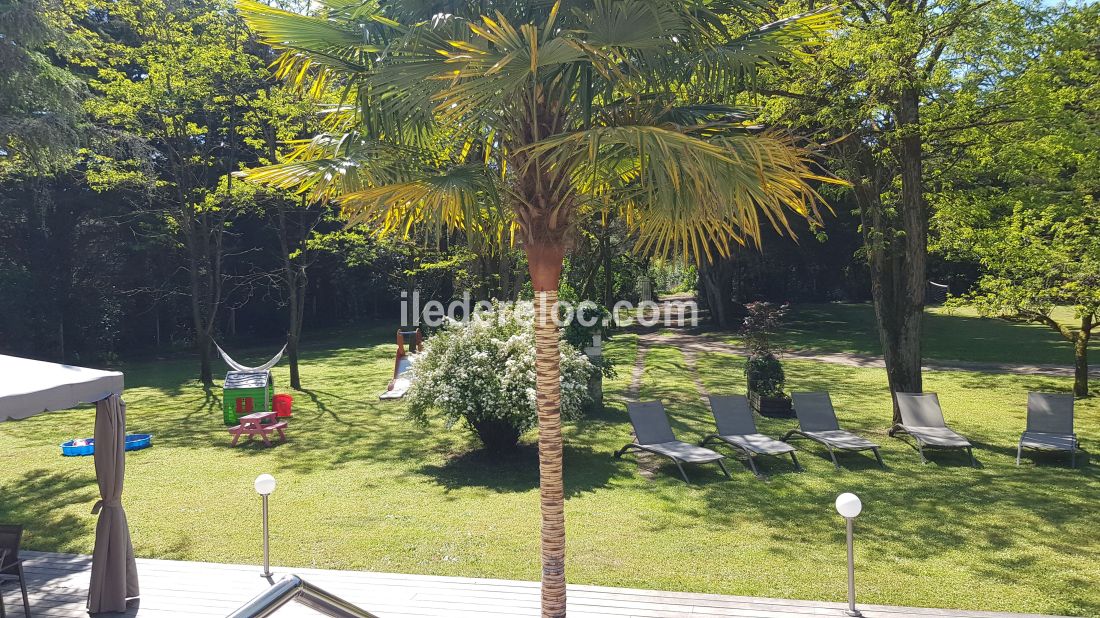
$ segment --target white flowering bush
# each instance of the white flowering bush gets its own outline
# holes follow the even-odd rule
[[[407,396],[411,417],[425,423],[433,412],[440,414],[449,427],[461,421],[475,433],[487,448],[494,450],[515,447],[521,434],[537,425],[536,396],[535,345],[532,303],[495,303],[491,311],[482,311],[466,322],[451,321],[426,340],[423,352],[412,357],[413,384]],[[560,353],[561,363],[562,417],[577,418],[588,399],[587,382],[593,368],[585,355],[563,339]]]

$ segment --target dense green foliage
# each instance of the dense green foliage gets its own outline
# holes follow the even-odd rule
[[[526,432],[535,422],[529,321],[459,346],[457,326],[431,338],[410,411],[428,430],[410,430],[407,405],[376,400],[391,375],[402,293],[417,290],[421,301],[527,297],[529,257],[513,240],[568,249],[560,296],[608,305],[640,296],[643,276],[663,291],[682,291],[695,282],[714,326],[735,331],[751,300],[875,301],[798,307],[774,338],[747,337],[753,357],[655,346],[638,356],[633,333],[615,336],[606,358],[636,371],[605,372],[609,407],[566,423],[564,452],[571,582],[837,600],[843,565],[832,495],[855,489],[869,505],[861,520],[861,599],[872,602],[1098,615],[1096,465],[1069,474],[1056,459],[1039,456],[1035,467],[1012,466],[1028,390],[1088,392],[1087,360],[1100,299],[1100,56],[1100,5],[1007,0],[849,0],[833,12],[812,1],[623,0],[520,2],[134,0],[0,0],[0,352],[125,368],[132,430],[155,433],[155,446],[130,457],[126,501],[138,553],[145,556],[242,562],[255,560],[253,545],[225,524],[252,512],[250,479],[263,470],[280,475],[277,563],[527,579],[536,578],[538,468]],[[855,455],[839,473],[809,445],[806,474],[775,473],[769,483],[702,475],[700,486],[684,486],[651,461],[618,464],[608,455],[631,438],[621,407],[627,396],[665,401],[682,440],[710,433],[713,423],[693,384],[716,394],[829,389],[844,425],[883,443],[886,471]],[[0,425],[0,520],[27,522],[31,549],[88,552],[94,526],[84,503],[95,498],[90,461],[58,457],[56,443],[91,434],[92,416],[80,410]],[[266,356],[286,338],[291,349],[276,381],[298,388],[289,445],[229,449],[210,360],[213,339]],[[978,444],[979,470],[946,455],[923,468],[909,446],[885,435],[891,389],[939,391],[949,423]],[[776,359],[779,346],[805,351],[887,357],[888,371],[833,362]],[[1007,364],[1067,364],[1076,356],[1076,379],[988,373]],[[579,411],[584,363],[565,345],[565,413]],[[961,304],[928,312],[921,299],[927,278],[948,282]],[[521,442],[513,454],[491,461],[452,423],[468,423],[486,444]],[[1097,399],[1081,398],[1076,423],[1086,445],[1098,432]],[[793,422],[761,418],[761,431],[781,436]],[[714,257],[693,267],[665,257],[669,252]],[[565,336],[581,346],[593,333],[573,328]],[[737,547],[740,560],[698,547]]]
[[[944,173],[946,189],[940,196],[934,223],[938,233],[936,247],[944,256],[972,260],[981,267],[975,290],[958,300],[974,305],[985,315],[1032,321],[1049,326],[1074,345],[1078,376],[1075,390],[1080,396],[1088,393],[1087,354],[1091,331],[1100,319],[1100,177],[1096,162],[1100,144],[1100,59],[1095,50],[1100,31],[1100,5],[1092,5],[1064,12],[1060,19],[1038,21],[1025,35],[1036,41],[1034,57],[1011,57],[1002,69],[1004,88],[987,94],[998,109],[963,132],[969,146],[960,152],[955,165]],[[1052,312],[1063,305],[1075,312],[1073,327],[1054,319]]]
[[[526,258],[519,250],[479,251],[462,232],[384,243],[344,229],[337,210],[276,192],[258,191],[232,179],[235,169],[281,161],[298,146],[293,141],[332,126],[333,115],[313,113],[346,94],[333,83],[306,93],[272,80],[269,63],[279,56],[244,26],[229,2],[7,0],[0,15],[0,222],[0,345],[6,351],[71,361],[202,346],[207,338],[281,339],[291,333],[374,316],[398,322],[399,293],[417,286],[424,296],[446,301],[469,289],[475,298],[517,299],[526,283]],[[735,330],[741,318],[737,304],[754,300],[869,300],[868,242],[898,237],[866,223],[867,203],[879,209],[886,231],[899,214],[900,176],[892,103],[902,80],[919,87],[925,199],[931,214],[929,278],[950,283],[955,295],[976,291],[990,314],[1041,316],[1052,304],[1078,307],[1077,332],[1088,312],[1094,250],[1080,243],[1095,235],[1097,127],[1096,6],[1051,6],[1001,0],[991,3],[947,2],[890,6],[848,4],[835,40],[810,55],[755,73],[756,94],[736,97],[745,113],[821,143],[824,168],[849,179],[873,179],[877,201],[861,203],[849,189],[827,190],[833,209],[818,226],[792,220],[800,244],[762,228],[762,247],[732,247],[731,258],[698,268],[700,298],[717,324]],[[668,286],[668,266],[632,251],[636,240],[625,218],[592,210],[577,225],[562,288],[604,304],[638,297],[638,278],[647,274],[665,287],[683,289],[688,277]],[[1074,267],[1053,280],[1023,271],[1049,258]],[[770,8],[778,18],[810,7],[788,4]],[[904,63],[919,57],[916,75]]]
[[[4,0],[0,6],[0,137],[0,180],[27,175],[49,175],[63,170],[72,164],[76,151],[87,136],[81,105],[87,89],[79,77],[67,69],[73,55],[82,49],[79,34],[60,1],[53,0]]]

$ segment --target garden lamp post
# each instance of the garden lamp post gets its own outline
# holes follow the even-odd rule
[[[853,526],[854,518],[859,515],[862,509],[862,503],[856,495],[851,493],[843,493],[836,498],[835,505],[836,509],[840,515],[844,517],[846,521],[848,580],[848,609],[845,613],[850,616],[862,616],[861,612],[855,606],[854,554],[853,547]]]
[[[262,576],[268,578],[272,576],[270,570],[269,547],[269,514],[268,501],[269,495],[276,489],[276,480],[272,475],[264,473],[258,476],[254,482],[254,487],[256,491],[262,498],[262,515],[263,521],[262,525],[263,543],[263,571]]]

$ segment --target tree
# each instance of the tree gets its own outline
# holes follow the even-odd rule
[[[289,367],[291,389],[302,390],[299,360],[299,348],[306,310],[309,268],[317,261],[318,250],[329,248],[322,234],[317,233],[320,225],[335,218],[332,210],[325,205],[310,204],[300,197],[288,196],[283,192],[267,191],[251,200],[264,209],[266,217],[278,240],[276,248],[279,258],[277,278],[287,310],[286,349]],[[274,164],[289,153],[280,151],[288,143],[293,146],[312,126],[309,120],[312,109],[309,101],[286,88],[269,88],[257,93],[245,115],[246,121],[240,131],[244,141],[260,154],[255,164]]]
[[[288,49],[277,66],[279,75],[303,84],[340,83],[349,95],[330,120],[335,130],[317,136],[295,161],[247,172],[250,181],[301,191],[312,200],[337,199],[353,224],[367,225],[379,234],[406,233],[413,226],[462,229],[468,236],[517,237],[525,252],[534,293],[542,544],[542,613],[548,617],[565,616],[565,536],[559,350],[555,307],[564,258],[577,222],[594,209],[615,212],[631,225],[639,251],[691,254],[700,260],[729,253],[729,245],[750,242],[766,224],[787,230],[787,216],[817,218],[818,195],[808,183],[825,179],[811,171],[807,155],[784,136],[757,128],[738,100],[758,64],[796,58],[795,51],[834,22],[831,12],[817,12],[754,29],[763,15],[750,3],[708,4],[668,0],[547,3],[495,3],[482,14],[483,3],[452,3],[444,13],[418,2],[357,5],[354,10],[335,0],[322,3],[314,16],[291,13],[249,0],[238,0],[247,21],[267,43]]]
[[[1100,81],[1100,61],[1094,44],[1100,35],[1100,5],[1078,7],[1066,6],[1034,12],[1027,35],[1016,40],[1017,62],[1001,63],[998,87],[990,94],[992,112],[980,124],[959,133],[967,147],[944,174],[944,191],[936,198],[934,249],[948,259],[977,261],[982,271],[975,289],[959,301],[974,303],[982,314],[1027,320],[1051,327],[1075,347],[1075,394],[1088,394],[1088,347],[1092,329],[1100,316],[1100,205],[1095,192],[1100,180],[1094,161],[1100,153]],[[1051,314],[1057,306],[1072,306],[1079,327],[1070,329]]]
[[[815,70],[772,74],[764,90],[787,96],[775,109],[777,115],[803,126],[819,129],[819,142],[830,144],[831,163],[838,175],[849,181],[858,210],[863,241],[861,251],[870,269],[872,298],[891,392],[922,392],[921,339],[927,281],[929,156],[942,156],[962,128],[981,122],[988,110],[984,96],[1001,58],[1014,47],[1004,39],[1017,31],[1004,26],[1020,12],[1014,3],[1003,0],[888,0],[884,2],[853,0],[835,39],[817,56],[819,63]],[[894,422],[900,422],[900,412],[894,399]]]
[[[978,250],[984,271],[975,291],[963,298],[975,305],[982,314],[1030,321],[1049,326],[1073,345],[1075,361],[1074,394],[1082,397],[1088,395],[1088,348],[1092,331],[1100,317],[1100,206],[1091,200],[1076,206],[1056,205],[1040,212],[1033,212],[1020,206],[1005,223],[981,234],[983,240]],[[1052,310],[1065,305],[1071,306],[1079,326],[1074,329],[1056,319]]]
[[[50,0],[4,0],[0,5],[0,39],[4,48],[0,53],[0,180],[12,175],[33,175],[43,179],[74,164],[83,136],[84,120],[81,102],[87,90],[79,78],[68,70],[69,55],[83,34],[58,2]]]
[[[708,309],[711,324],[718,329],[731,329],[735,327],[738,321],[737,309],[733,294],[733,286],[735,274],[734,256],[730,255],[706,262],[700,266],[697,286],[702,304]]]
[[[63,361],[112,354],[119,321],[119,300],[112,289],[128,247],[112,235],[119,212],[112,202],[102,205],[88,187],[86,148],[107,148],[109,140],[88,122],[82,106],[89,94],[82,79],[80,61],[90,32],[75,20],[68,4],[52,0],[0,0],[0,290],[0,341],[26,353],[51,357]]]
[[[236,251],[231,226],[241,211],[251,205],[237,194],[232,172],[244,161],[258,158],[244,145],[245,123],[250,108],[265,101],[260,95],[268,79],[261,56],[229,4],[216,0],[189,3],[172,0],[127,0],[95,13],[106,16],[98,29],[103,38],[92,57],[99,67],[91,88],[100,96],[87,105],[94,118],[114,130],[141,139],[156,152],[151,158],[156,178],[139,175],[138,181],[148,183],[143,207],[158,213],[164,222],[163,230],[172,236],[185,256],[186,286],[195,345],[200,360],[199,377],[205,386],[213,385],[213,344],[220,312],[236,285],[225,259]],[[121,169],[141,161],[120,156],[113,164]]]

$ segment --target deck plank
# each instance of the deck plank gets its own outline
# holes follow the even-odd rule
[[[276,570],[275,577],[291,572],[384,618],[506,618],[539,616],[539,588],[537,582],[301,568]],[[569,614],[570,618],[804,618],[844,615],[844,605],[834,603],[573,585],[569,587]],[[123,615],[150,618],[222,618],[270,585],[256,566],[148,559],[138,559],[142,595],[138,604]],[[44,618],[87,618],[85,604],[91,564],[89,556],[25,551],[32,615]],[[859,606],[867,618],[900,618],[904,616],[925,616],[929,618],[1020,618],[1033,615],[863,605]],[[294,604],[278,612],[279,618],[315,618],[321,614]],[[8,586],[5,597],[8,616],[22,616],[21,602]]]

